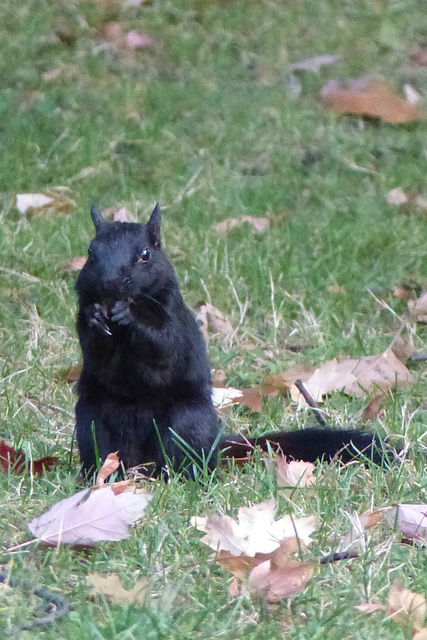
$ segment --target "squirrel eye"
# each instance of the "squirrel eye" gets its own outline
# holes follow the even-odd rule
[[[150,251],[148,248],[144,248],[146,249],[143,249],[138,258],[138,262],[146,262],[149,260],[150,256]]]

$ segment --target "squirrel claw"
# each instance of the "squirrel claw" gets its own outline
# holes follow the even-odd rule
[[[91,309],[88,315],[88,325],[98,330],[104,334],[111,336],[112,334],[108,326],[107,321],[108,318],[106,310],[101,304],[95,303]]]
[[[116,323],[120,325],[125,326],[131,324],[132,320],[132,314],[130,308],[130,303],[127,301],[117,301],[111,311],[111,320]]]

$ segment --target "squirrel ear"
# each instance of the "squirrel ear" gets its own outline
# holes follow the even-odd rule
[[[159,249],[161,246],[161,236],[160,231],[161,213],[160,208],[157,202],[148,221],[146,227],[147,231],[148,239],[150,243],[155,249]]]
[[[99,206],[98,203],[94,202],[91,207],[91,217],[95,227],[97,233],[105,223],[105,220],[103,219],[101,211]]]

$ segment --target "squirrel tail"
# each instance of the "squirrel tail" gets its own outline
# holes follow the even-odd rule
[[[246,459],[255,447],[259,447],[264,451],[281,451],[286,457],[311,462],[322,459],[329,461],[336,458],[346,463],[358,457],[366,461],[370,460],[376,464],[381,465],[396,459],[396,454],[373,433],[356,430],[317,428],[308,428],[299,431],[281,432],[273,432],[259,437],[249,438],[240,434],[229,436],[224,436],[219,443],[222,462],[229,458],[240,459]]]

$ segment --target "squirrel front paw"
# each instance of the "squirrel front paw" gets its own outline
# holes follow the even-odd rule
[[[89,306],[86,310],[86,314],[87,322],[89,326],[94,328],[100,332],[106,335],[112,335],[107,323],[108,319],[108,314],[107,307],[99,303],[95,303]]]
[[[118,324],[122,326],[126,326],[132,323],[133,319],[132,314],[130,307],[130,302],[125,300],[120,301],[116,302],[111,310],[111,321]]]

